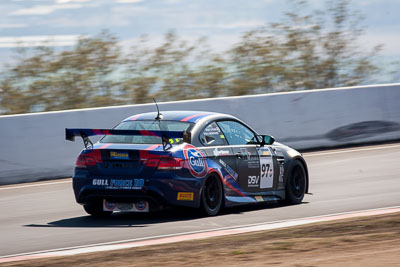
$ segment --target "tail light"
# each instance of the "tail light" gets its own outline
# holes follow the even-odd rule
[[[101,158],[101,154],[100,150],[92,150],[94,151],[87,152],[85,151],[80,154],[77,159],[75,166],[77,168],[87,168],[87,166],[97,166],[95,165],[99,162],[102,162]]]
[[[167,157],[160,157],[158,158],[150,158],[142,160],[142,162],[143,160],[146,167],[155,168],[159,170],[173,170],[182,169],[184,165],[184,160],[179,158]]]
[[[151,159],[146,159],[145,162],[145,166],[148,167],[153,168],[157,168],[158,164],[160,159],[158,158],[149,158]]]
[[[160,160],[158,167],[159,170],[173,170],[182,169],[184,165],[184,160],[179,158],[166,157],[162,157]]]

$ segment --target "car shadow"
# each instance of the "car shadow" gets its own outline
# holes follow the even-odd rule
[[[197,210],[178,208],[170,208],[161,211],[146,213],[140,213],[116,212],[107,217],[93,217],[89,215],[63,219],[55,221],[49,222],[46,224],[29,224],[24,226],[29,227],[61,227],[82,228],[89,227],[87,228],[106,227],[132,227],[136,228],[147,227],[148,225],[155,224],[177,221],[193,220],[202,217]]]
[[[63,219],[55,221],[49,222],[46,224],[33,224],[23,225],[26,227],[39,227],[37,228],[48,227],[75,228],[97,228],[108,227],[125,228],[123,227],[142,228],[154,224],[182,221],[189,221],[199,219],[206,218],[199,209],[176,207],[174,208],[170,208],[160,211],[148,213],[115,213],[108,217],[102,218],[96,218],[89,215]],[[218,217],[227,216],[233,214],[245,214],[253,211],[278,208],[285,206],[279,203],[272,202],[268,203],[259,203],[256,205],[246,205],[227,208],[221,211]],[[302,204],[307,204],[307,202],[303,202]]]
[[[243,214],[254,211],[262,210],[279,208],[287,206],[289,205],[287,205],[278,201],[274,202],[273,201],[269,202],[253,204],[250,204],[232,207],[226,208],[220,213],[220,215],[239,214]],[[304,205],[309,204],[309,202],[303,201],[300,205]]]

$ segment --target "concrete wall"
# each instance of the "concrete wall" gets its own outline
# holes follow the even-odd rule
[[[340,145],[400,139],[400,84],[371,86],[307,91],[247,96],[159,103],[160,110],[189,110],[212,111],[232,114],[243,120],[256,129],[259,133],[272,135],[279,141],[298,149],[325,147],[332,147]],[[65,128],[107,128],[112,127],[124,118],[137,113],[155,111],[154,104],[135,105],[32,114],[0,116],[0,184],[17,183],[49,178],[68,177],[72,175],[75,160],[83,145],[80,139],[75,142],[65,141]]]

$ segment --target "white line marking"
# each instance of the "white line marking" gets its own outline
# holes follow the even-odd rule
[[[73,181],[71,180],[67,180],[69,181],[64,181],[50,182],[44,183],[32,184],[26,185],[12,186],[0,187],[0,191],[5,190],[17,189],[24,188],[34,187],[45,186],[59,184],[67,183],[71,183]]]
[[[313,223],[358,217],[377,215],[387,214],[396,212],[400,212],[400,206],[389,207],[365,210],[338,213],[294,219],[260,223],[236,226],[219,228],[179,233],[162,235],[140,238],[124,240],[93,244],[48,250],[0,256],[0,263],[24,260],[72,255],[95,252],[137,247],[160,244],[172,243],[191,240],[202,239],[212,237],[268,230],[297,226]]]
[[[327,155],[344,153],[357,152],[362,151],[377,150],[382,149],[395,148],[400,147],[400,144],[396,144],[398,145],[390,145],[382,146],[370,147],[355,149],[348,149],[336,151],[332,150],[333,151],[321,152],[316,152],[302,153],[307,157],[316,156]]]

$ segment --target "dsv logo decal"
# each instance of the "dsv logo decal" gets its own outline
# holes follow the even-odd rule
[[[206,160],[203,154],[193,146],[186,146],[184,149],[184,156],[186,160],[188,163],[189,169],[192,175],[196,177],[203,177],[206,175],[207,171],[207,165]]]
[[[261,177],[257,176],[248,176],[248,187],[258,187],[259,183],[259,178]]]

